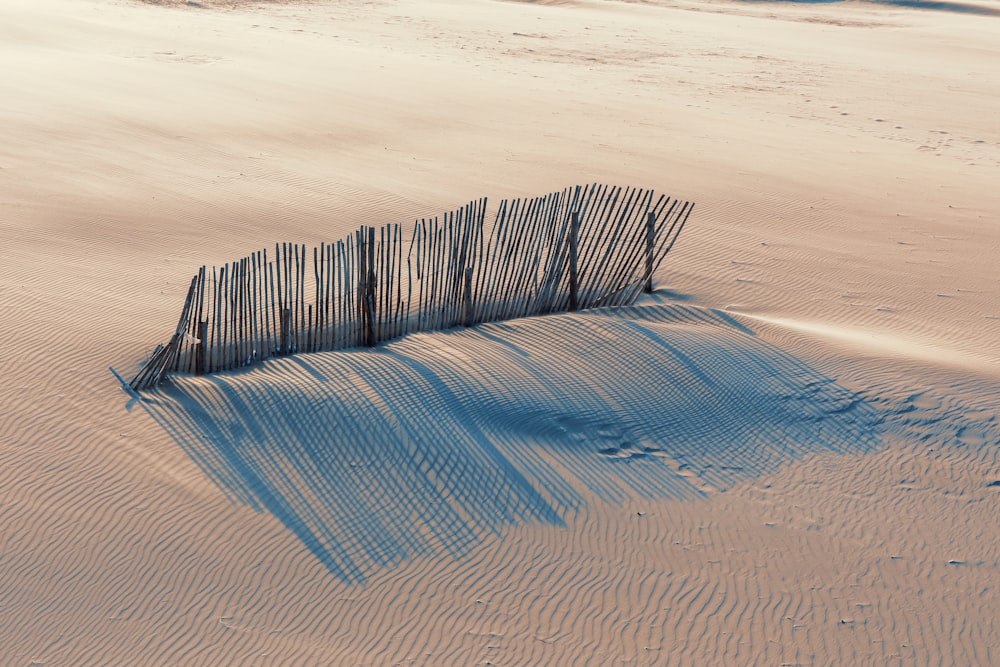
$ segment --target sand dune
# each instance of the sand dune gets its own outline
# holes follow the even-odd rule
[[[509,664],[994,664],[1000,553],[1000,299],[998,295],[1000,136],[996,122],[1000,23],[992,1],[921,8],[868,3],[602,2],[532,3],[465,2],[141,3],[122,0],[7,0],[0,10],[0,192],[0,300],[0,664]],[[576,182],[610,182],[657,188],[699,204],[657,281],[658,292],[634,308],[536,318],[408,337],[370,350],[304,355],[212,377],[182,377],[135,405],[106,369],[133,370],[172,327],[193,271],[284,240],[312,244],[339,238],[362,224],[407,223],[477,197],[530,196]]]

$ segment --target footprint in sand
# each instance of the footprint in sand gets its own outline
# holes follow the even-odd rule
[[[617,446],[598,449],[599,454],[612,460],[628,462],[644,459],[648,460],[659,459],[679,476],[684,478],[690,484],[704,493],[719,491],[701,478],[691,466],[676,459],[661,448],[645,443],[638,444],[627,442]]]
[[[660,448],[642,445],[627,442],[617,446],[609,447],[598,450],[598,453],[613,460],[630,460],[643,459],[651,457],[666,458],[670,457]]]
[[[988,441],[988,436],[984,429],[973,426],[964,426],[959,428],[956,434],[956,438],[961,444],[975,446],[980,446]]]

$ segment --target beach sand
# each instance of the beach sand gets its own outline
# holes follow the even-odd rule
[[[14,665],[307,665],[996,664],[1000,642],[1000,187],[1000,2],[918,8],[861,3],[617,2],[372,1],[142,3],[119,0],[6,0],[0,7],[0,305],[0,663]],[[179,377],[136,404],[107,369],[128,375],[171,333],[194,271],[286,240],[310,244],[339,239],[361,225],[408,224],[480,197],[532,196],[591,181],[650,187],[698,205],[656,280],[656,291],[631,308],[549,316],[411,336],[369,350],[303,355],[213,377]]]

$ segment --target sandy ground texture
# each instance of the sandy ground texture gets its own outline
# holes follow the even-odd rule
[[[144,3],[115,0],[5,0],[0,5],[0,553],[0,663],[7,665],[495,664],[984,665],[1000,663],[1000,186],[1000,3],[810,4],[579,1],[527,3],[478,0]],[[479,198],[536,195],[589,181],[645,186],[698,202],[696,213],[656,280],[658,291],[630,309],[551,316],[410,337],[366,351],[304,355],[217,377],[180,377],[136,406],[106,368],[131,373],[174,326],[189,279],[200,264],[219,264],[278,241],[335,241],[362,224],[412,221]]]

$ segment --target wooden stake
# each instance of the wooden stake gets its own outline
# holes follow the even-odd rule
[[[571,215],[571,222],[569,240],[569,268],[570,276],[569,311],[572,312],[576,311],[578,307],[578,291],[579,287],[578,262],[579,213],[574,211]]]
[[[270,356],[275,353],[275,349],[278,336],[278,323],[275,299],[275,274],[273,262],[266,262],[266,254],[265,261],[267,268],[267,279],[265,284],[270,293],[265,299],[267,306],[266,322],[267,330],[267,341],[265,351],[265,358]]]
[[[655,241],[656,218],[654,212],[647,212],[646,239],[646,261],[645,274],[647,277],[645,288],[645,293],[652,293],[652,281]]]
[[[198,337],[199,341],[197,347],[197,359],[195,369],[196,375],[203,375],[206,371],[207,365],[206,360],[208,344],[208,321],[200,321],[198,327]]]
[[[464,323],[465,327],[471,327],[473,324],[473,308],[472,285],[473,268],[470,267],[465,270],[464,293]]]
[[[221,314],[222,292],[221,280],[216,271],[216,267],[213,268],[214,299],[212,313],[213,313],[212,322],[212,347],[209,372],[214,372],[221,369],[219,351],[221,347]]]
[[[363,302],[365,310],[365,327],[366,345],[369,347],[374,347],[376,343],[375,338],[375,329],[373,319],[374,306],[372,293],[366,294]]]
[[[281,340],[281,354],[289,354],[292,352],[291,347],[291,336],[293,325],[293,312],[291,308],[284,308],[282,315]]]

